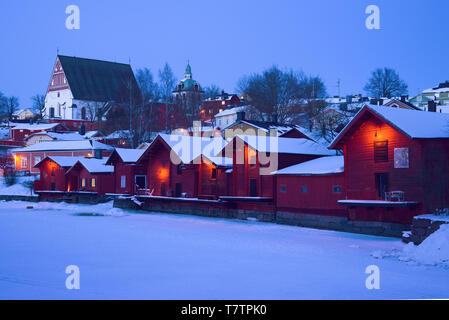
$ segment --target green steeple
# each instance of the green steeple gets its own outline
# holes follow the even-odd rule
[[[186,78],[188,78],[192,79],[192,73],[190,64],[189,61],[186,67],[185,74]],[[188,76],[190,77],[187,77]]]

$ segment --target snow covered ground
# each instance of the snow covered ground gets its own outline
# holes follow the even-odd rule
[[[7,186],[4,181],[3,177],[0,178],[0,195],[13,195],[28,196],[35,195],[34,190],[30,190],[29,186],[27,186],[28,181],[29,182],[33,182],[36,178],[33,176],[27,176],[23,177],[17,177],[16,179],[16,183],[10,186]]]
[[[0,202],[0,299],[94,299],[103,298],[126,299],[361,299],[444,298],[449,298],[449,268],[443,264],[432,266],[398,258],[407,246],[396,239],[317,230],[248,221],[239,221],[152,213],[144,214],[112,208],[112,203],[97,205],[76,205],[53,203]],[[80,290],[68,290],[65,286],[66,277],[65,268],[74,264],[80,268]],[[368,290],[365,285],[366,278],[365,269],[371,265],[377,265],[380,270],[380,290]]]

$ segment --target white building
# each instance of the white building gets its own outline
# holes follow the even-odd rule
[[[138,95],[139,90],[132,70],[130,65],[112,62],[74,57],[58,55],[55,64],[45,98],[45,103],[44,118],[50,119],[73,120],[95,120],[95,114],[98,109],[108,110],[112,105],[129,101],[130,91],[134,96]]]

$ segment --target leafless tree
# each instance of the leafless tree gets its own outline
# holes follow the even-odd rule
[[[398,73],[394,69],[386,68],[378,68],[372,72],[371,76],[364,88],[367,93],[379,99],[384,97],[385,98],[390,98],[402,95],[407,94],[408,90],[408,85],[400,78]]]
[[[40,94],[36,94],[31,98],[33,105],[33,107],[34,111],[38,113],[40,118],[43,118],[45,110],[45,95]]]
[[[220,89],[217,85],[213,84],[212,85],[205,87],[204,88],[204,99],[214,98],[218,97],[222,93],[222,89]]]
[[[171,113],[170,106],[173,100],[173,91],[176,84],[176,80],[173,72],[170,66],[166,62],[162,70],[161,68],[158,73],[159,77],[159,83],[161,98],[165,104],[166,108],[166,124],[165,128],[168,133],[169,127],[169,118]]]
[[[18,109],[19,105],[19,100],[17,97],[13,96],[6,98],[6,112],[9,118],[10,119],[11,119],[14,112]]]

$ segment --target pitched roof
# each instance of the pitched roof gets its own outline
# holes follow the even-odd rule
[[[73,95],[74,99],[81,100],[105,102],[108,101],[120,101],[120,97],[125,89],[127,93],[130,80],[132,85],[135,90],[134,95],[138,95],[138,86],[133,72],[131,66],[127,64],[75,57],[58,55],[58,57]]]
[[[172,150],[180,159],[182,163],[186,164],[190,163],[200,155],[204,155],[210,159],[214,157],[225,147],[227,143],[224,139],[220,138],[210,138],[191,136],[177,135],[159,134],[159,137],[163,139]],[[156,142],[159,139],[155,139],[152,144]],[[147,150],[152,148],[150,146]]]
[[[137,162],[137,161],[142,155],[145,151],[147,149],[131,149],[119,148],[115,148],[115,152],[117,152],[117,153],[124,163],[125,162]]]
[[[37,132],[39,133],[34,133],[29,136],[26,140],[27,140],[31,137],[38,135],[46,135],[50,137],[54,140],[64,140],[68,141],[81,140],[85,138],[77,132],[58,133],[56,132]]]
[[[298,164],[279,170],[271,174],[280,175],[318,175],[335,174],[344,172],[344,156],[330,156],[328,157],[324,157]]]
[[[47,123],[49,124],[43,123],[39,124],[21,123],[10,123],[11,128],[14,130],[23,130],[38,131],[51,130],[61,124],[58,123]]]
[[[449,114],[438,113],[434,112],[426,112],[415,110],[396,108],[366,104],[346,126],[334,140],[331,144],[329,148],[334,148],[348,130],[360,117],[364,112],[371,112],[375,115],[383,119],[393,127],[404,133],[411,138],[420,138],[424,139],[435,138],[449,138]]]
[[[37,167],[45,161],[48,160],[50,160],[56,163],[61,167],[71,167],[78,161],[84,158],[85,157],[80,157],[62,156],[47,156],[36,164],[34,167]]]
[[[66,140],[55,140],[53,141],[48,141],[39,143],[23,148],[14,149],[14,152],[22,152],[45,151],[56,151],[79,150],[90,150],[94,149],[109,150],[113,150],[113,147],[96,141],[88,140],[64,141]]]
[[[238,135],[237,138],[241,139],[253,149],[259,152],[264,152],[288,154],[296,154],[317,155],[328,156],[335,155],[335,151],[331,151],[321,144],[311,140],[303,138],[288,138],[264,136],[252,136]]]
[[[277,130],[278,134],[278,135],[282,135],[292,130],[292,129],[296,129],[301,132],[303,132],[303,128],[297,125],[287,124],[278,124],[280,123],[262,121],[248,120],[244,119],[246,120],[240,120],[234,123],[223,129],[224,130],[228,129],[237,125],[240,123],[244,123],[262,130],[268,133],[271,130]]]
[[[77,165],[79,164],[83,166],[89,173],[113,173],[114,171],[114,166],[109,165],[105,165],[105,164],[107,160],[106,159],[86,158],[82,158],[77,161],[66,173],[67,174]]]

